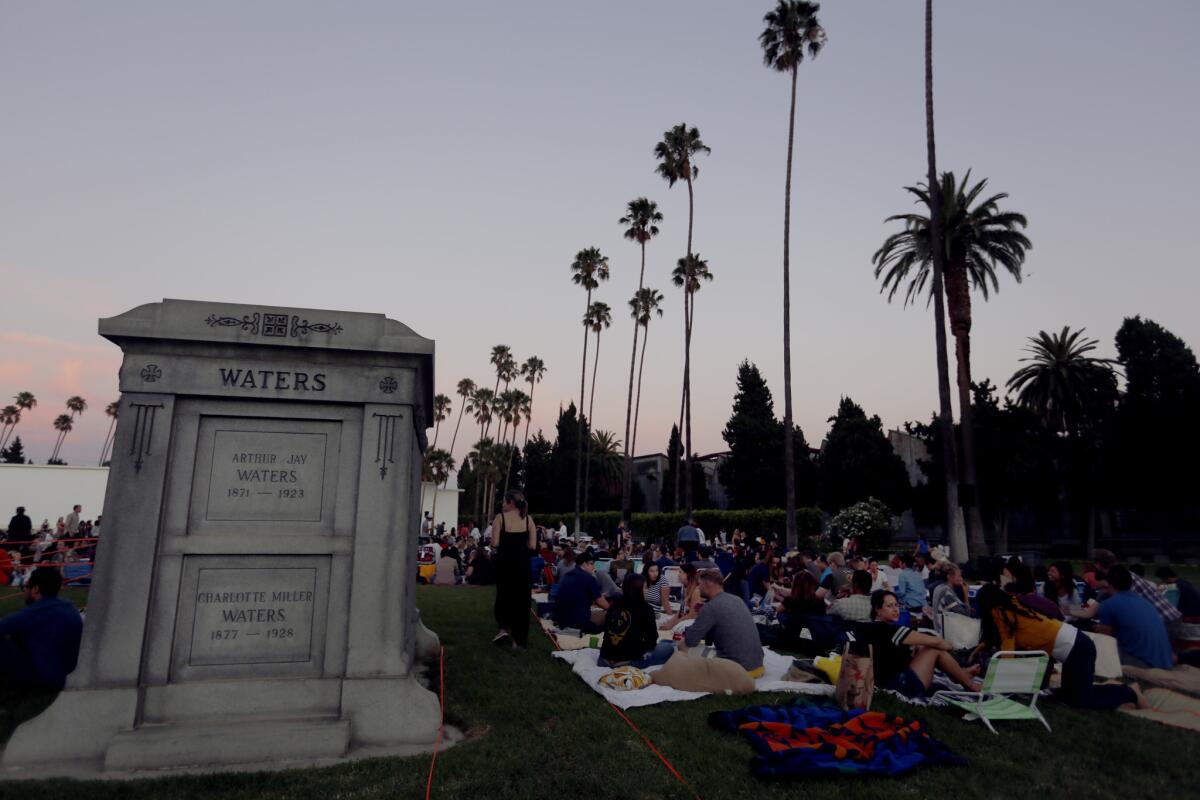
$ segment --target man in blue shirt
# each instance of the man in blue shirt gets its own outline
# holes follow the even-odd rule
[[[677,531],[676,540],[676,544],[683,549],[685,554],[684,561],[687,562],[695,560],[697,551],[700,545],[700,530],[696,527],[694,519],[689,518],[686,524]]]
[[[561,581],[556,595],[552,618],[555,624],[560,628],[575,628],[584,633],[601,633],[604,629],[604,611],[599,611],[593,616],[591,609],[593,602],[603,610],[609,608],[609,601],[604,597],[599,583],[595,576],[595,568],[593,557],[586,551],[577,557],[575,567]]]
[[[1119,565],[1110,568],[1106,580],[1115,593],[1102,603],[1098,615],[1097,632],[1108,633],[1116,637],[1122,663],[1131,666],[1169,669],[1173,667],[1174,660],[1165,625],[1155,608],[1151,603],[1132,591],[1132,574],[1124,567]]]
[[[0,619],[0,686],[13,689],[58,691],[62,689],[67,675],[76,667],[82,631],[82,621],[78,612],[72,604],[57,597],[62,583],[61,574],[54,567],[37,567],[31,574],[25,586],[25,608]]]
[[[898,556],[903,566],[900,572],[896,593],[902,608],[914,612],[920,613],[926,604],[927,596],[927,588],[924,581],[919,572],[914,569],[915,560],[913,554],[905,553]]]

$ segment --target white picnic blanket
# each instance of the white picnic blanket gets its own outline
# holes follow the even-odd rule
[[[601,676],[612,671],[612,667],[600,667],[596,664],[600,650],[593,648],[552,652],[553,656],[572,665],[572,671],[608,701],[622,709],[652,705],[662,702],[695,700],[708,694],[703,692],[689,692],[654,684],[638,690],[622,691],[602,687],[599,683]],[[832,696],[835,687],[825,684],[788,681],[782,678],[793,663],[792,657],[778,654],[764,646],[764,675],[755,681],[757,692],[773,692],[778,691],[827,696]],[[652,673],[662,667],[647,667],[646,672]]]

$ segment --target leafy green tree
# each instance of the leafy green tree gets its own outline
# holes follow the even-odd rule
[[[664,511],[675,512],[679,510],[678,505],[679,492],[675,490],[677,484],[676,477],[679,471],[682,452],[682,445],[678,426],[673,425],[670,434],[666,452],[667,460],[667,467],[662,476],[662,485],[660,489],[660,508]]]
[[[656,203],[643,196],[627,203],[626,214],[618,220],[620,225],[625,226],[624,237],[639,244],[641,260],[638,288],[631,303],[633,307],[634,331],[627,399],[624,458],[622,482],[622,509],[623,519],[627,526],[631,522],[632,510],[632,462],[635,455],[633,450],[632,413],[634,402],[634,375],[638,346],[639,330],[642,326],[638,304],[644,290],[645,257],[646,243],[660,232],[656,224],[663,220],[663,214],[658,211]],[[645,325],[648,331],[648,318]]]
[[[580,431],[586,436],[590,436],[590,422],[580,414],[572,401],[566,409],[560,412],[556,425],[556,436],[552,451],[551,489],[552,501],[548,504],[551,509],[558,512],[571,509],[574,495],[575,484],[573,480],[577,455],[580,448]]]
[[[883,553],[889,546],[892,538],[898,529],[896,517],[888,506],[873,496],[844,509],[832,518],[822,549],[831,550],[841,550],[843,539],[851,539],[857,543],[859,552]]]
[[[790,430],[793,424],[791,356],[790,275],[790,236],[793,153],[798,68],[807,52],[810,59],[816,57],[826,43],[826,33],[817,19],[820,4],[796,0],[777,0],[777,6],[764,17],[766,27],[759,37],[766,67],[789,74],[791,86],[785,181],[784,237],[783,248],[783,275],[784,429]],[[797,547],[794,444],[791,437],[785,437],[783,453],[785,496],[787,519],[786,543],[789,548]]]
[[[540,431],[525,442],[523,449],[524,470],[521,476],[525,495],[531,509],[553,510],[558,507],[553,505],[551,485],[553,446]]]
[[[701,139],[699,129],[682,123],[664,132],[662,140],[656,144],[654,152],[657,160],[656,172],[672,187],[681,179],[687,184],[689,206],[686,257],[687,262],[691,264],[693,254],[694,182],[700,172],[696,163],[697,155],[711,153],[711,149]],[[690,346],[692,326],[691,302],[693,293],[689,288],[690,284],[685,285],[684,298],[685,354],[683,385],[681,397],[680,426],[684,433],[687,446],[684,452],[690,471],[691,457],[690,400]],[[692,507],[692,492],[690,482],[686,491],[685,501],[689,514]],[[677,480],[675,487],[675,508],[679,506],[679,484]]]
[[[13,464],[22,464],[26,463],[26,459],[24,455],[24,447],[20,437],[14,436],[6,449],[0,450],[0,463]]]
[[[903,462],[894,452],[884,432],[879,416],[867,417],[863,409],[849,398],[843,397],[836,415],[830,418],[831,426],[819,459],[821,504],[825,510],[835,513],[856,502],[872,497],[880,499],[897,514],[909,507],[911,489]]]
[[[720,467],[720,476],[734,508],[776,508],[783,493],[777,481],[783,429],[774,415],[772,395],[758,367],[747,360],[738,365],[737,387],[731,415],[722,434],[731,454]]]
[[[985,301],[999,286],[996,270],[1001,267],[1020,283],[1025,254],[1033,245],[1021,231],[1028,223],[1021,213],[1000,210],[998,203],[1009,196],[1004,192],[979,200],[987,182],[985,178],[969,188],[970,170],[959,183],[952,172],[943,173],[940,185],[931,193],[927,184],[907,188],[925,208],[931,208],[934,194],[940,202],[940,230],[945,256],[945,290],[951,329],[955,339],[962,437],[963,499],[972,519],[969,532],[971,553],[986,554],[987,548],[977,501],[978,487],[974,455],[970,373],[971,287],[979,290]],[[924,293],[931,276],[931,214],[896,214],[886,221],[903,221],[905,230],[891,235],[874,255],[875,272],[891,300],[906,282],[906,304]]]
[[[1200,407],[1200,369],[1193,351],[1178,337],[1154,321],[1137,316],[1125,319],[1116,336],[1117,359],[1126,378],[1125,392],[1117,415],[1114,462],[1120,465],[1118,482],[1124,501],[1143,514],[1159,512],[1158,524],[1177,529],[1187,527],[1183,514],[1191,508],[1193,521],[1197,507],[1193,464],[1200,447],[1200,422],[1195,414]]]

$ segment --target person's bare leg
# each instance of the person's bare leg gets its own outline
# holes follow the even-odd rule
[[[928,689],[932,682],[935,665],[937,661],[938,651],[925,647],[920,647],[910,663],[909,667],[924,685]]]
[[[973,679],[981,670],[978,664],[966,669],[960,666],[950,653],[945,651],[934,651],[937,653],[936,660],[936,666],[969,691],[975,690]]]

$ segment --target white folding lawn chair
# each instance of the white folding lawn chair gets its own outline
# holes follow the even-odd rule
[[[934,695],[967,712],[966,721],[980,719],[991,732],[997,733],[991,721],[1002,720],[1037,719],[1050,731],[1051,727],[1036,705],[1050,660],[1044,651],[1001,651],[992,656],[980,692],[940,691]],[[1030,695],[1029,703],[1013,700],[1012,695]]]

